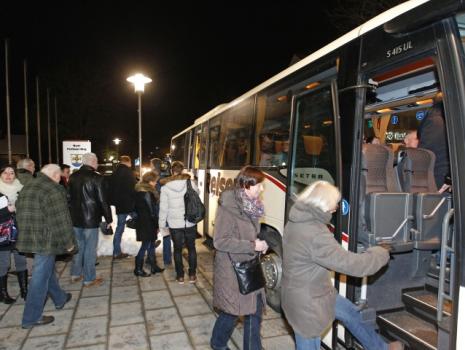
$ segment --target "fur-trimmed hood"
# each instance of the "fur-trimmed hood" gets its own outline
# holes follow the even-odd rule
[[[163,178],[159,181],[162,186],[165,185],[170,182],[178,180],[186,180],[191,178],[192,177],[188,174],[184,173],[183,174],[175,175],[171,175],[173,176]]]
[[[185,191],[186,187],[186,180],[190,179],[191,178],[189,174],[182,174],[178,175],[174,175],[160,180],[160,185],[165,186],[171,190],[177,192]]]
[[[156,189],[154,187],[150,186],[150,184],[142,182],[137,182],[135,186],[135,191],[140,192],[150,192],[155,193],[156,191]]]

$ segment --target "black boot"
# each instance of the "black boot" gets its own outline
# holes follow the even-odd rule
[[[26,300],[28,289],[28,271],[26,270],[22,271],[17,272],[18,284],[19,282],[20,290],[20,294],[24,301],[25,300]]]
[[[8,274],[5,275],[0,277],[0,302],[2,302],[5,304],[11,304],[15,302],[16,300],[10,297],[8,293],[7,286],[7,280]]]
[[[145,261],[146,264],[149,265],[150,269],[150,271],[154,276],[157,272],[158,273],[165,271],[165,269],[163,269],[157,265],[157,261],[155,257],[147,257],[147,258]]]
[[[135,261],[135,268],[134,273],[136,276],[143,277],[149,277],[150,275],[143,270],[143,259],[138,259],[136,256]]]

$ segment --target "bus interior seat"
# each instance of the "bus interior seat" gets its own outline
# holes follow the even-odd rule
[[[414,221],[412,232],[413,233],[414,249],[423,250],[435,250],[440,248],[442,231],[442,220],[451,206],[451,202],[446,194],[439,193],[435,182],[434,173],[435,155],[431,151],[420,148],[405,148],[402,160],[398,163],[398,171],[404,191],[409,192],[413,194]]]
[[[368,241],[370,245],[383,242],[392,244],[393,251],[400,252],[409,251],[413,249],[413,243],[410,239],[410,231],[412,219],[412,205],[411,194],[402,192],[400,188],[396,174],[393,167],[393,163],[394,155],[392,150],[384,145],[374,144],[364,144],[362,151],[362,171],[361,178],[362,194],[361,198],[365,201],[364,208],[366,228],[369,236]]]

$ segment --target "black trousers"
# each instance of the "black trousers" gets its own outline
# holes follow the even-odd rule
[[[193,276],[196,275],[197,259],[197,255],[195,246],[195,242],[197,231],[196,225],[192,227],[174,229],[170,228],[170,232],[174,247],[174,259],[177,278],[184,277],[184,268],[182,258],[182,250],[185,244],[188,250],[189,276]]]

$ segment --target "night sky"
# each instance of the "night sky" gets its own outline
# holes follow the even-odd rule
[[[126,78],[136,72],[141,71],[153,79],[143,96],[143,146],[146,157],[158,147],[167,148],[172,135],[187,127],[197,118],[219,104],[232,100],[287,67],[294,54],[304,56],[336,38],[337,34],[328,22],[327,14],[332,1],[244,2],[175,2],[169,7],[158,1],[36,1],[32,2],[12,1],[2,3],[1,19],[2,37],[10,39],[10,89],[13,133],[22,133],[24,126],[24,107],[22,65],[23,59],[27,59],[29,74],[29,110],[31,121],[31,154],[36,159],[36,104],[34,80],[36,75],[40,77],[43,139],[43,158],[47,159],[45,87],[50,87],[52,96],[57,96],[60,139],[91,139],[94,149],[100,157],[105,147],[113,147],[111,140],[116,137],[123,139],[120,152],[137,156],[137,98]],[[1,55],[1,121],[3,127],[5,121],[4,50],[2,41]]]

